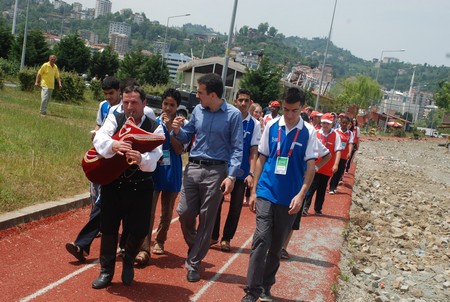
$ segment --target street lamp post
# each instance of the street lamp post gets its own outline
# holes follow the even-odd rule
[[[400,70],[398,70],[394,81],[393,92],[392,90],[391,96],[392,97],[388,98],[389,102],[389,109],[386,103],[386,119],[384,127],[384,133],[386,133],[387,129],[387,124],[389,120],[389,111],[391,108],[392,101],[394,100],[395,91],[398,78],[399,74],[400,74]]]
[[[222,71],[222,75],[221,75],[224,87],[225,95],[226,93],[225,89],[226,85],[226,81],[228,68],[230,53],[230,48],[232,40],[233,33],[233,29],[235,21],[236,12],[237,10],[238,0],[235,0],[234,2],[231,20],[230,25],[229,32],[226,49],[224,59],[224,63]]]
[[[185,14],[172,16],[170,16],[167,18],[166,29],[164,39],[164,45],[162,51],[162,58],[161,71],[163,67],[163,66],[165,50],[166,46],[166,42],[168,33],[169,21],[170,19],[180,17],[190,16],[190,13]]]
[[[26,51],[27,37],[28,15],[29,10],[30,0],[27,1],[26,15],[24,32],[24,36],[23,41],[21,58],[20,71],[24,70]]]
[[[324,76],[325,65],[328,52],[328,49],[331,36],[334,19],[337,4],[337,0],[335,0],[335,3],[332,18],[329,33],[327,41],[326,46],[324,57],[319,85],[318,91],[315,104],[315,108],[316,112],[318,110],[320,97],[322,84]]]
[[[403,52],[406,50],[404,49],[401,49],[397,50],[382,50],[380,56],[380,58],[378,64],[376,76],[375,80],[379,85],[378,81],[379,73],[381,68],[381,64],[383,57],[384,53],[391,52]],[[373,100],[371,100],[371,102],[368,114],[367,126],[367,130],[369,129],[370,125],[370,117],[373,104]]]
[[[403,52],[406,50],[404,49],[401,49],[397,50],[382,50],[381,53],[380,58],[378,64],[377,72],[376,77],[376,79],[375,79],[378,84],[379,71],[380,73],[382,58],[383,60],[383,54],[387,52]]]

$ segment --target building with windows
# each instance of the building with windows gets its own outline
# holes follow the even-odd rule
[[[78,2],[74,2],[73,5],[73,11],[76,12],[81,12],[82,10],[82,4]]]
[[[170,78],[175,80],[176,76],[177,70],[179,66],[185,63],[192,61],[193,60],[189,57],[183,54],[171,53],[165,53],[164,55],[164,59],[169,69]]]
[[[109,32],[108,36],[110,37],[112,33],[123,34],[129,37],[131,34],[131,26],[124,22],[110,22],[109,28]]]
[[[110,43],[109,43],[113,51],[114,51],[120,56],[118,57],[123,57],[128,50],[129,37],[127,35],[118,33],[112,33],[110,36]]]
[[[96,0],[95,11],[95,18],[106,15],[110,13],[111,13],[112,3],[111,1],[107,0]]]

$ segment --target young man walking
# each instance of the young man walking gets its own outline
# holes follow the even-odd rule
[[[229,209],[224,228],[222,237],[220,241],[220,247],[222,251],[228,252],[231,248],[230,242],[233,238],[236,232],[243,204],[246,186],[250,191],[254,184],[253,180],[256,161],[258,153],[258,146],[261,135],[260,124],[249,112],[249,108],[251,104],[251,100],[250,91],[246,89],[241,89],[236,93],[236,98],[234,102],[236,107],[241,112],[243,121],[243,152],[242,161],[240,167],[240,172],[236,179],[233,191],[231,193]],[[215,244],[219,242],[220,224],[221,212],[223,201],[223,196],[222,201],[219,207],[215,224],[211,240],[211,244]]]
[[[255,172],[255,181],[257,185],[252,191],[249,208],[256,213],[256,228],[253,239],[247,275],[246,295],[242,298],[241,302],[265,301],[273,301],[270,291],[275,282],[275,276],[280,265],[281,249],[291,229],[296,215],[301,209],[302,202],[314,176],[314,162],[317,157],[317,139],[313,127],[300,118],[300,114],[305,102],[305,96],[304,92],[295,88],[289,88],[283,102],[283,116],[268,123],[263,133],[258,150],[260,155],[257,160]]]
[[[185,264],[187,271],[187,281],[197,283],[200,279],[200,266],[201,262],[209,250],[211,236],[222,195],[232,193],[242,158],[242,146],[243,136],[241,112],[233,106],[227,103],[222,97],[224,87],[221,77],[216,74],[206,74],[198,79],[197,94],[200,104],[194,108],[190,121],[183,126],[184,118],[176,117],[173,122],[171,135],[173,135],[185,145],[195,136],[188,163],[185,169],[180,200],[177,210],[184,238],[188,246],[188,254]],[[197,226],[197,215],[199,219]]]

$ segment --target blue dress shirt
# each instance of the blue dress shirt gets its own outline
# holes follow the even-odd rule
[[[203,108],[200,104],[195,107],[192,113],[190,121],[180,129],[178,135],[171,133],[173,135],[184,144],[189,143],[195,134],[195,139],[190,152],[190,158],[209,160],[219,160],[229,162],[229,176],[237,176],[238,171],[242,160],[243,148],[243,137],[242,116],[239,110],[224,100],[218,111],[211,112],[209,108]]]

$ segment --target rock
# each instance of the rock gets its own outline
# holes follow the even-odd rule
[[[417,288],[412,288],[410,291],[413,296],[417,298],[421,298],[423,295],[421,290]]]
[[[404,292],[408,292],[409,288],[409,286],[407,285],[403,285],[400,287],[400,291],[406,293]]]
[[[443,283],[444,290],[445,289],[446,289],[450,288],[450,281],[447,281]]]

